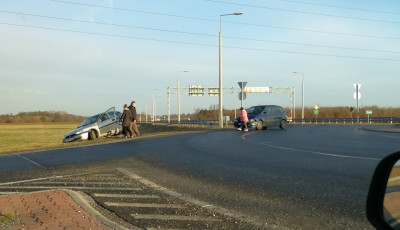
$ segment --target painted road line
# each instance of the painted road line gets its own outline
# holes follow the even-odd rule
[[[114,177],[117,175],[113,174],[93,174],[93,176],[108,177]]]
[[[247,135],[242,135],[242,139],[251,143],[259,144],[270,147],[275,148],[289,150],[295,151],[299,152],[299,151],[313,154],[326,156],[333,157],[343,158],[356,159],[367,160],[378,161],[382,160],[380,158],[376,158],[362,157],[347,155],[338,154],[321,152],[309,150],[293,148],[289,147],[279,146],[270,144],[267,142],[261,143],[249,140],[248,140],[246,136],[250,134],[245,134]]]
[[[37,181],[41,181],[53,179],[67,178],[71,177],[75,177],[88,175],[92,175],[94,174],[85,173],[82,173],[78,174],[70,174],[62,176],[56,176],[41,178],[30,179],[26,180],[14,181],[10,182],[0,183],[0,186],[7,185],[16,184],[32,182]],[[112,170],[105,170],[108,171],[114,171],[114,169],[110,169]]]
[[[221,220],[211,218],[203,217],[191,216],[187,216],[167,215],[161,215],[141,214],[131,214],[132,217],[136,219],[156,220],[167,220],[167,221],[171,220],[178,221],[193,221],[212,222],[216,222]]]
[[[94,193],[93,195],[96,197],[114,198],[127,198],[144,199],[160,199],[160,197],[155,195],[143,195],[125,194],[104,194]]]
[[[47,189],[45,190],[54,189],[68,189],[83,190],[81,189],[88,190],[100,190],[119,191],[142,191],[142,189],[140,188],[115,188],[113,187],[109,188],[93,187],[89,187],[69,186],[0,186],[0,189]]]
[[[56,179],[63,178],[63,176],[57,176],[53,177],[40,178],[25,180],[17,181],[2,183],[1,182],[0,187],[4,185],[18,184],[23,183],[27,183],[36,181],[40,181],[52,179]]]
[[[47,168],[46,167],[41,165],[38,163],[23,156],[19,154],[15,154],[18,156],[30,162],[31,162],[31,163],[43,168]]]
[[[76,181],[54,181],[56,182],[48,181],[42,181],[38,182],[33,182],[29,184],[72,184],[76,185],[80,184],[91,185],[111,185],[115,186],[116,185],[120,186],[125,185],[132,185],[129,183],[125,183],[107,182],[94,182]]]
[[[110,207],[126,207],[145,208],[167,208],[180,209],[184,208],[183,206],[174,204],[158,204],[140,203],[119,203],[105,202],[104,204]]]
[[[1,192],[0,190],[0,196],[4,195],[8,195],[21,194],[21,192]]]
[[[161,186],[136,174],[135,174],[124,168],[117,168],[118,171],[124,174],[129,177],[138,181],[153,189],[164,193],[181,200],[190,203],[200,206],[206,209],[220,214],[224,216],[228,216],[257,226],[263,228],[265,227],[264,222],[254,218],[251,218],[242,213],[219,206],[214,205],[207,202],[196,199],[171,190]],[[275,225],[271,225],[272,228],[279,228]],[[280,225],[279,229],[283,229]]]

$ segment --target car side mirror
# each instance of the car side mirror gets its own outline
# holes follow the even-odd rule
[[[378,165],[372,179],[367,199],[367,217],[370,223],[377,229],[400,229],[400,152],[396,152],[383,159]]]

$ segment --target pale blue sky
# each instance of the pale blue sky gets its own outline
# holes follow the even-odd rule
[[[243,1],[214,0],[145,0],[1,0],[0,5],[0,114],[16,113],[24,111],[53,110],[82,115],[93,115],[115,105],[120,111],[124,103],[136,100],[138,109],[145,113],[146,106],[151,114],[152,93],[157,95],[157,110],[159,114],[167,114],[167,86],[176,87],[177,71],[187,70],[191,72],[179,74],[181,88],[190,85],[218,86],[218,49],[219,15],[236,12],[244,12],[241,16],[222,17],[223,52],[223,86],[228,87],[237,87],[239,81],[246,81],[248,86],[296,87],[296,106],[301,106],[301,74],[294,76],[294,71],[305,73],[305,106],[355,106],[353,83],[362,83],[360,106],[400,107],[398,89],[400,85],[400,2],[396,0],[371,1],[367,0],[320,0],[251,0]],[[219,103],[217,97],[192,97],[181,95],[181,112],[190,114],[197,108],[208,108]],[[264,104],[290,105],[290,96],[283,94],[248,94],[245,106]],[[238,105],[237,95],[224,95],[224,107],[230,109],[234,108],[234,97]],[[177,97],[175,93],[171,97],[171,113],[177,113]]]

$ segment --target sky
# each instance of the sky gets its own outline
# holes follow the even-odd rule
[[[0,114],[13,114],[30,111],[58,111],[87,116],[102,112],[114,106],[121,112],[123,105],[135,100],[138,112],[151,113],[153,97],[159,114],[168,114],[168,87],[174,87],[171,91],[176,92],[178,78],[181,89],[181,113],[192,113],[197,109],[206,109],[219,104],[217,96],[189,97],[186,88],[190,85],[201,85],[205,87],[219,87],[219,31],[222,35],[222,69],[223,87],[239,87],[238,82],[247,82],[247,87],[294,87],[296,108],[301,106],[302,82],[304,78],[304,95],[305,107],[356,106],[354,84],[361,84],[359,106],[400,107],[398,89],[400,85],[400,2],[396,0],[334,0],[168,0],[1,0],[0,8]],[[290,107],[290,94],[259,94],[249,93],[244,101],[244,107],[261,104],[275,104]],[[232,109],[240,105],[237,93],[223,94],[224,109]],[[170,96],[170,114],[177,114],[177,94],[173,92]],[[220,15],[242,11],[243,15]]]

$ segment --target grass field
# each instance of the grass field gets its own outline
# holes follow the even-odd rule
[[[70,131],[74,130],[79,124],[65,124],[61,123],[59,124],[0,124],[0,154],[18,152],[27,151],[56,148],[68,146],[72,146],[86,144],[82,142],[80,142],[63,144],[62,141],[63,135]]]
[[[65,134],[75,129],[79,124],[52,123],[54,124],[0,124],[0,154],[14,153],[19,152],[40,150],[87,145],[120,141],[123,136],[108,138],[100,138],[95,141],[88,141],[86,140],[67,143],[63,143],[62,139]],[[161,125],[139,124],[139,129],[142,134],[142,137],[146,137],[152,134],[159,133],[173,133],[185,131],[197,131],[205,128],[199,127],[195,128],[189,127],[182,127]]]

